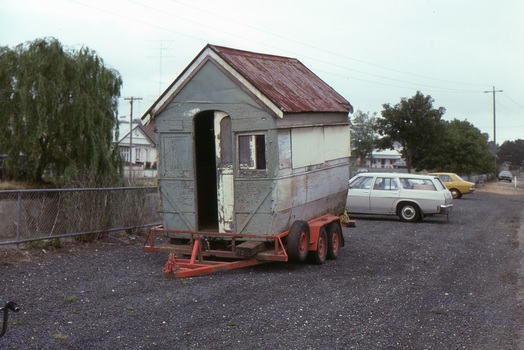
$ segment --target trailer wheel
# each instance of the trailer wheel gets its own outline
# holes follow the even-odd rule
[[[288,234],[286,247],[288,256],[291,261],[301,262],[305,260],[308,254],[309,250],[310,231],[308,223],[304,221],[298,220],[292,224]]]
[[[312,263],[319,265],[323,264],[326,260],[328,252],[328,242],[326,230],[323,226],[319,231],[318,239],[317,244],[317,249],[313,251],[309,252],[309,258]]]
[[[328,244],[327,255],[327,259],[334,260],[338,258],[340,247],[344,245],[343,240],[342,232],[340,224],[337,222],[333,222],[327,226],[327,240]]]

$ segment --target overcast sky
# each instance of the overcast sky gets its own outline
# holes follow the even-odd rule
[[[86,46],[97,52],[107,66],[118,71],[124,80],[119,114],[129,116],[130,106],[125,97],[139,97],[134,106],[134,117],[140,117],[159,95],[182,71],[207,43],[258,52],[297,58],[353,104],[355,110],[380,114],[383,104],[397,104],[401,98],[410,98],[418,91],[433,97],[435,107],[445,107],[445,120],[466,120],[493,138],[493,94],[484,91],[504,90],[496,93],[496,141],[524,139],[524,0],[394,0],[265,0],[261,1],[239,0],[0,0],[0,45],[12,47],[42,37],[55,37],[65,46],[74,49]]]

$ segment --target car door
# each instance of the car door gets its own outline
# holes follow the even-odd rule
[[[375,180],[373,187],[370,194],[370,212],[376,213],[393,214],[397,211],[395,207],[396,201],[399,196],[399,183],[397,179],[393,177],[386,177],[378,176]]]
[[[348,212],[361,213],[366,213],[370,212],[370,195],[374,177],[372,176],[359,176],[351,182],[349,187],[347,200],[346,205]]]

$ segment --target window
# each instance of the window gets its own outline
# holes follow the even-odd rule
[[[121,147],[121,152],[122,156],[126,162],[129,162],[129,148],[123,147]]]
[[[441,181],[446,182],[452,182],[452,180],[450,176],[448,175],[439,175],[439,179],[440,177]]]
[[[386,190],[393,191],[398,190],[398,187],[397,180],[393,178],[388,178],[378,177],[375,181],[375,183],[373,189],[376,190]]]
[[[140,162],[141,158],[141,148],[137,148],[135,149],[136,157],[136,162]]]
[[[432,181],[428,179],[408,178],[404,178],[400,180],[402,181],[403,188],[408,189],[429,190],[435,191],[437,189],[436,188]]]
[[[373,178],[374,177],[357,177],[355,180],[350,183],[350,188],[361,189],[370,189]]]
[[[240,135],[238,138],[238,143],[239,165],[240,169],[245,170],[261,170],[266,169],[266,154],[265,135]]]

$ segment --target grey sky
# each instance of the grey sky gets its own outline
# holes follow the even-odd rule
[[[504,91],[496,94],[497,128],[497,144],[507,140],[524,139],[524,21],[524,1],[514,0],[489,1],[431,0],[362,0],[266,0],[262,1],[232,0],[0,0],[0,44],[11,47],[41,37],[55,37],[65,46],[77,48],[83,45],[97,51],[107,65],[119,71],[125,81],[121,97],[142,97],[134,106],[135,116],[140,116],[158,96],[181,72],[207,43],[253,51],[297,58],[352,103],[356,110],[381,113],[383,103],[396,104],[401,98],[413,96],[417,90],[434,98],[434,107],[446,107],[445,119],[467,120],[493,138],[492,93],[483,93],[494,88]],[[119,114],[129,116],[129,103],[122,99]]]

